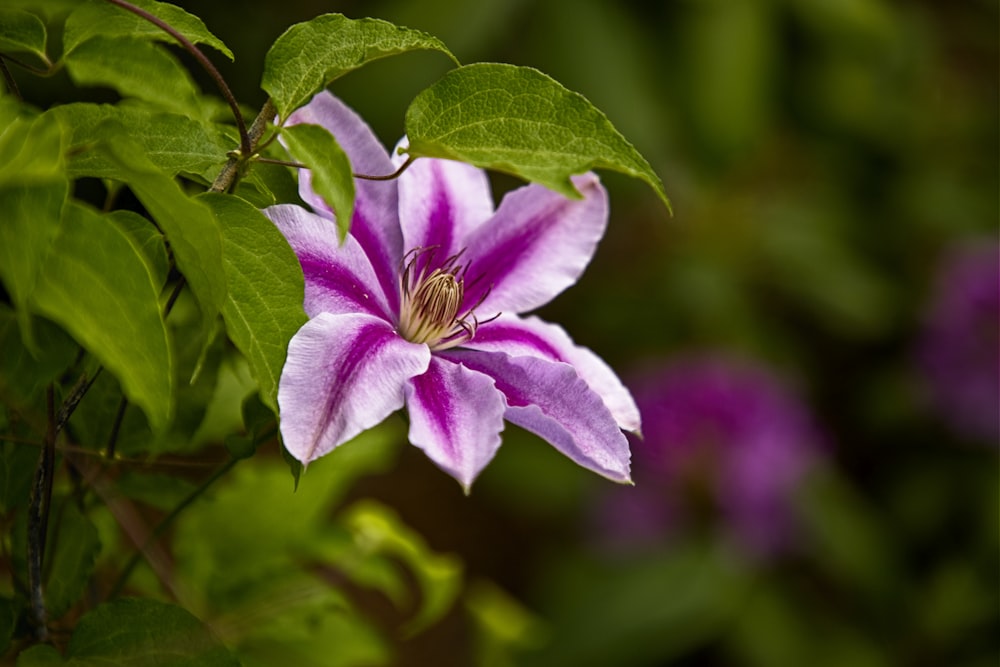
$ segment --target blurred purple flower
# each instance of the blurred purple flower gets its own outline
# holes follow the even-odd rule
[[[808,409],[765,368],[723,357],[701,357],[674,361],[639,378],[632,385],[643,420],[644,439],[633,442],[635,488],[611,490],[601,511],[604,535],[621,544],[652,543],[683,530],[710,525],[723,530],[752,553],[771,553],[784,547],[793,527],[792,494],[818,453],[819,435]]]
[[[340,245],[330,209],[312,189],[309,171],[301,171],[300,194],[314,211],[294,205],[276,205],[264,211],[283,232],[300,260],[305,278],[305,310],[311,319],[291,339],[279,386],[280,428],[286,448],[304,464],[322,456],[405,405],[409,415],[409,440],[467,489],[498,449],[504,418],[540,436],[578,464],[618,482],[629,482],[629,447],[622,430],[639,430],[639,414],[630,394],[607,365],[589,350],[576,346],[561,328],[534,317],[517,316],[543,305],[577,280],[590,260],[607,224],[607,194],[592,172],[572,179],[584,198],[574,201],[535,184],[509,192],[495,211],[486,173],[469,165],[448,160],[420,159],[393,181],[356,180],[356,206],[348,239]],[[367,125],[340,101],[325,91],[293,114],[289,122],[318,124],[331,132],[346,151],[356,172],[375,175],[392,174],[404,158],[387,153]]]
[[[928,382],[932,400],[938,411],[956,432],[966,437],[998,443],[1000,439],[1000,246],[992,241],[961,245],[947,254],[938,271],[935,288],[919,347],[919,363]]]

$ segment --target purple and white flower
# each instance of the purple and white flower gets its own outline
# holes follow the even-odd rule
[[[297,254],[305,277],[305,309],[310,319],[291,340],[278,391],[282,435],[287,449],[304,464],[317,459],[405,406],[409,416],[409,440],[467,489],[498,450],[504,418],[540,436],[578,464],[617,482],[630,482],[628,442],[623,431],[638,431],[641,421],[634,401],[612,370],[591,351],[575,345],[561,327],[522,314],[542,306],[576,281],[591,258],[608,222],[607,195],[592,172],[572,178],[583,198],[574,201],[536,184],[510,191],[494,211],[489,181],[482,170],[451,160],[419,159],[393,181],[356,180],[356,208],[347,240],[340,245],[331,210],[312,189],[310,172],[300,173],[300,194],[313,211],[292,204],[265,209]],[[386,152],[365,122],[330,93],[321,93],[291,116],[289,122],[320,124],[333,134],[347,153],[356,173],[379,175],[392,173],[404,159]]]

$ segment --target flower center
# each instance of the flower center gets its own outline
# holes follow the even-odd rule
[[[430,268],[434,263],[434,248],[414,248],[404,256],[400,280],[401,306],[398,333],[411,342],[428,344],[434,350],[445,349],[459,345],[473,338],[479,323],[472,311],[479,303],[461,312],[464,296],[464,280],[468,265],[460,265],[458,261],[464,250],[448,258],[436,268]]]

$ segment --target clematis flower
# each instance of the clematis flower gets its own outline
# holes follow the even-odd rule
[[[495,210],[486,173],[469,165],[447,160],[419,159],[397,179],[389,181],[356,180],[356,206],[348,238],[340,245],[331,210],[311,188],[311,174],[301,171],[299,192],[312,211],[296,205],[276,205],[265,210],[295,250],[305,275],[305,309],[310,319],[291,339],[278,390],[282,437],[289,452],[308,464],[405,406],[409,416],[409,440],[466,489],[497,452],[504,419],[535,433],[578,464],[617,482],[630,482],[628,441],[622,431],[637,431],[641,422],[633,399],[610,368],[591,351],[575,345],[560,327],[523,314],[543,305],[577,280],[592,256],[607,224],[607,195],[594,173],[577,176],[572,180],[584,198],[574,201],[535,184],[509,192]],[[356,173],[380,175],[393,173],[403,158],[389,155],[367,125],[339,100],[324,91],[292,115],[289,122],[319,124],[331,132],[345,150]]]
[[[794,494],[810,468],[818,461],[823,437],[807,406],[767,367],[717,354],[675,360],[650,370],[632,382],[645,421],[643,441],[635,443],[637,487],[610,490],[597,510],[599,532],[617,547],[650,544],[706,525],[731,538],[747,552],[761,556],[778,553],[788,546],[794,531]]]

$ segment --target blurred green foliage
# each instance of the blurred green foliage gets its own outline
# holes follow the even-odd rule
[[[535,66],[594,102],[649,160],[664,182],[676,214],[664,223],[660,201],[639,183],[608,174],[613,217],[606,240],[581,282],[544,311],[625,375],[687,350],[727,350],[766,362],[792,379],[828,431],[827,462],[805,484],[797,504],[802,526],[792,553],[767,561],[750,558],[717,535],[680,535],[637,553],[609,553],[598,544],[589,515],[607,482],[593,479],[517,428],[507,427],[504,447],[466,500],[454,483],[406,446],[395,422],[306,470],[297,492],[272,451],[247,463],[179,520],[171,534],[175,592],[246,665],[298,664],[501,665],[970,665],[996,664],[999,612],[997,443],[973,442],[954,433],[930,409],[913,353],[939,259],[954,243],[997,236],[1000,135],[996,0],[894,3],[883,0],[628,0],[486,0],[220,1],[180,0],[238,55],[237,63],[217,63],[243,105],[260,108],[260,66],[267,48],[288,25],[328,11],[384,19],[438,36],[462,62],[499,61]],[[363,115],[390,146],[399,137],[408,101],[447,70],[447,61],[430,53],[379,62],[336,83],[334,90]],[[184,390],[213,417],[180,424],[156,446],[163,453],[213,442],[241,425],[239,406],[248,390],[246,365],[193,343],[181,365],[189,372],[200,361],[222,367],[216,387],[192,385]],[[80,547],[50,573],[86,566],[100,542],[97,570],[126,549],[111,510],[94,513],[93,524],[70,508],[52,530],[76,538]],[[184,500],[196,483],[135,470],[115,486],[153,519]],[[5,510],[23,506],[33,457],[6,442],[0,445]],[[23,83],[24,94],[40,105],[70,101],[65,73]],[[61,332],[38,321],[33,336],[54,360],[69,349]],[[107,428],[84,404],[78,422],[82,441],[104,442]],[[144,563],[130,582],[132,592],[162,595],[162,579]],[[133,409],[123,425],[122,450],[148,432]],[[0,638],[18,615],[6,588],[0,601]],[[19,336],[16,316],[0,310],[0,345]],[[105,376],[94,386],[92,400],[116,401],[114,382]],[[0,355],[7,378],[37,360]],[[404,629],[427,614],[439,622],[413,638]],[[0,389],[5,398],[40,393],[40,386]],[[33,648],[35,664],[61,664],[60,658]]]

